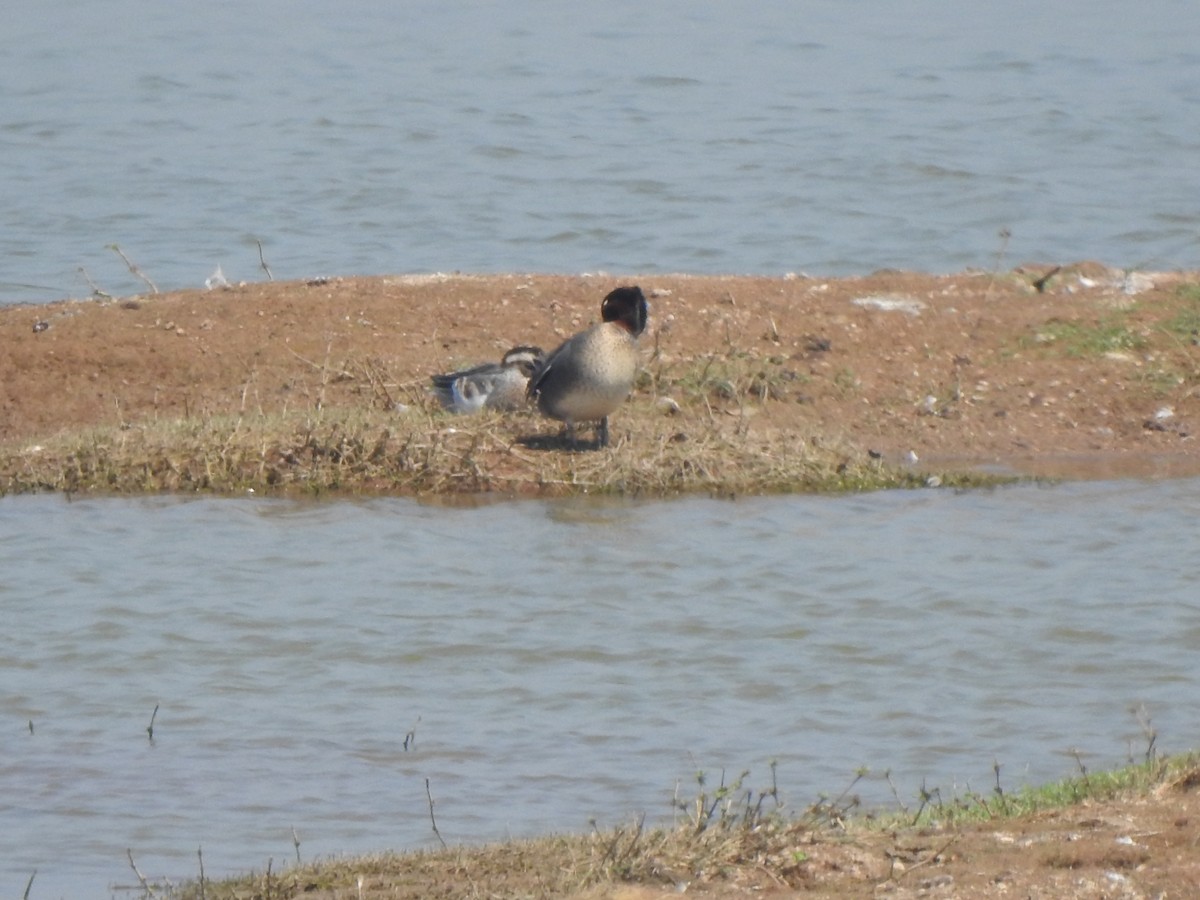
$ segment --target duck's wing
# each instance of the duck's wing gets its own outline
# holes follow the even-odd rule
[[[527,398],[532,399],[536,398],[557,359],[562,353],[569,342],[568,340],[550,353],[536,360],[532,371],[529,376],[526,391]]]
[[[503,367],[495,363],[484,363],[471,368],[443,374],[436,374],[431,376],[431,381],[435,387],[451,386],[455,381],[464,378],[474,379],[483,376],[494,375],[503,371]]]

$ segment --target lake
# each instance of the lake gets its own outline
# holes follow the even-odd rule
[[[398,499],[312,503],[258,499],[87,499],[24,495],[0,500],[0,610],[0,894],[17,897],[36,868],[35,896],[85,896],[132,881],[126,850],[149,877],[194,878],[199,847],[209,876],[294,862],[293,827],[303,857],[434,846],[425,787],[428,778],[440,832],[449,842],[474,842],[623,823],[644,812],[650,821],[671,821],[673,795],[694,796],[699,769],[713,782],[750,769],[749,787],[768,787],[772,760],[791,811],[848,786],[861,765],[872,773],[854,789],[868,805],[896,805],[884,772],[908,805],[924,783],[944,796],[991,789],[996,762],[1006,790],[1074,774],[1076,750],[1089,768],[1117,765],[1146,752],[1146,721],[1166,753],[1200,746],[1200,573],[1196,569],[1200,479],[1026,486],[962,493],[939,489],[848,496],[654,502],[520,501],[457,509]]]
[[[587,271],[846,275],[887,267],[943,271],[1093,259],[1128,268],[1197,267],[1200,248],[1200,48],[1200,7],[1189,0],[1017,2],[968,8],[942,0],[862,3],[767,1],[745,8],[677,1],[560,7],[538,0],[478,6],[369,0],[337,12],[312,0],[175,4],[62,2],[9,9],[0,90],[0,303],[150,291],[110,244],[159,289],[200,288],[219,266],[230,281],[265,279],[258,248],[275,278],[433,271],[573,273]]]

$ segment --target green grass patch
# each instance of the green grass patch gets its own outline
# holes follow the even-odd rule
[[[1167,332],[1194,345],[1200,341],[1200,284],[1189,283],[1179,286],[1176,291],[1177,295],[1183,302],[1173,316],[1165,322],[1163,326]]]
[[[1115,313],[1092,322],[1053,320],[1042,325],[1034,336],[1024,342],[1024,346],[1053,348],[1067,356],[1081,358],[1096,358],[1112,353],[1125,353],[1144,349],[1148,343],[1145,337],[1132,329],[1127,313]]]
[[[1179,285],[1176,289],[1177,295],[1184,299],[1200,304],[1200,283],[1194,282],[1189,282]]]
[[[1080,762],[1078,775],[1039,786],[1024,786],[1014,791],[1007,791],[1002,787],[1000,766],[995,767],[995,784],[985,792],[968,791],[946,798],[939,789],[921,789],[916,809],[903,808],[900,812],[883,814],[878,823],[888,826],[897,824],[954,827],[1001,819],[1016,818],[1045,810],[1062,808],[1088,801],[1110,800],[1144,793],[1175,778],[1194,777],[1200,768],[1200,751],[1171,757],[1150,756],[1144,761],[1116,769],[1091,772]]]

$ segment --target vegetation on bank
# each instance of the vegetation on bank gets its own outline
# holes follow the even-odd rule
[[[1134,303],[1095,312],[1090,317],[1053,319],[1047,322],[1033,334],[1024,337],[1020,343],[1023,349],[1037,349],[1075,359],[1095,359],[1106,356],[1136,353],[1145,356],[1146,365],[1137,377],[1152,387],[1156,393],[1165,394],[1182,386],[1191,388],[1200,385],[1200,367],[1197,363],[1195,349],[1200,343],[1200,284],[1185,283],[1174,289],[1175,301],[1166,315],[1158,304]]]
[[[1189,788],[1200,782],[1200,752],[1162,758],[1150,751],[1144,761],[1117,770],[1091,773],[1081,763],[1078,775],[1048,785],[1005,792],[998,772],[992,790],[947,798],[923,792],[919,806],[878,815],[862,814],[851,786],[835,797],[823,797],[796,815],[784,809],[772,769],[770,787],[748,788],[749,772],[712,787],[701,772],[694,797],[677,801],[674,824],[646,828],[644,818],[610,829],[596,829],[585,835],[561,835],[476,847],[455,847],[320,861],[213,881],[200,877],[169,892],[179,900],[316,896],[420,898],[611,896],[602,889],[635,883],[669,891],[682,891],[694,885],[801,888],[819,883],[821,875],[871,853],[885,861],[883,880],[899,880],[907,871],[935,862],[943,841],[933,841],[928,857],[903,861],[886,851],[886,841],[903,834],[943,835],[952,842],[954,830],[982,822],[993,824],[1042,811],[1085,803],[1143,796],[1167,783]],[[432,828],[438,833],[430,803]]]
[[[331,494],[471,494],[494,492],[513,496],[591,494],[650,496],[703,493],[725,496],[793,492],[837,492],[934,485],[973,486],[998,483],[995,477],[962,473],[931,474],[891,465],[833,438],[753,425],[766,403],[792,401],[798,377],[781,357],[762,357],[730,349],[671,367],[650,361],[632,398],[613,418],[613,447],[597,451],[586,428],[577,447],[565,441],[557,424],[529,412],[456,416],[438,409],[422,382],[399,382],[374,364],[361,363],[359,376],[372,392],[361,406],[325,406],[320,398],[307,408],[271,413],[242,408],[224,415],[132,421],[0,446],[0,494],[42,491],[124,494],[171,492],[245,493],[310,496]]]

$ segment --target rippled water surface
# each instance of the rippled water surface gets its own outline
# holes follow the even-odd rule
[[[995,761],[1008,788],[1072,773],[1072,747],[1092,766],[1116,764],[1146,747],[1133,709],[1144,708],[1167,751],[1200,745],[1199,481],[1093,483],[958,494],[934,490],[858,496],[651,503],[523,502],[453,510],[398,500],[309,504],[261,500],[64,500],[56,496],[0,499],[0,894],[17,897],[36,868],[36,896],[94,896],[130,880],[126,849],[148,876],[194,877],[199,846],[209,875],[293,861],[295,827],[302,857],[433,844],[424,781],[434,794],[440,833],[455,843],[587,828],[590,818],[609,825],[641,812],[664,819],[677,781],[686,796],[696,770],[752,770],[751,783],[765,788],[772,759],[792,808],[847,785],[860,765],[875,773],[859,786],[867,803],[891,803],[884,769],[909,801],[923,781],[946,792],[990,785]]]
[[[621,1],[567,7],[530,0],[478,5],[367,0],[339,10],[308,0],[187,4],[65,1],[16,4],[6,11],[0,102],[0,302],[148,290],[105,245],[117,244],[160,288],[199,287],[220,263],[229,279],[261,279],[257,239],[276,277],[439,271],[854,273],[889,266],[943,271],[1036,259],[1059,263],[1095,257],[1118,266],[1197,266],[1200,186],[1200,6],[1191,0],[1022,0],[1001,4],[765,0],[754,5]]]

